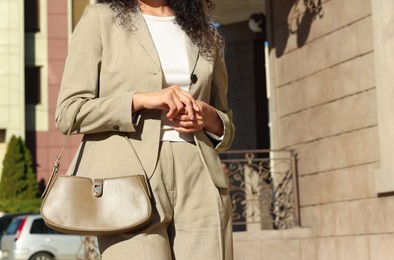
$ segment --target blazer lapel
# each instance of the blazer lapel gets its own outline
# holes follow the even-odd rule
[[[148,177],[152,176],[158,160],[158,154],[160,138],[160,128],[161,124],[160,117],[161,114],[159,110],[143,110],[141,114],[141,120],[135,127],[137,131],[128,134],[141,162]],[[161,70],[161,63],[152,38],[149,31],[148,27],[142,14],[139,12],[133,16],[133,25],[134,29],[132,32],[150,57]]]
[[[185,40],[186,48],[188,56],[189,66],[190,74],[194,74],[193,73],[197,64],[198,59],[199,55],[199,49],[197,45],[196,46],[186,34],[185,36]]]
[[[136,28],[133,32],[141,44],[147,52],[148,54],[159,67],[161,67],[160,60],[158,55],[153,41],[149,31],[148,27],[142,14],[141,13],[137,13],[134,18],[134,19],[133,23]]]
[[[161,67],[160,60],[153,41],[151,36],[147,25],[141,13],[137,13],[134,18],[134,25],[137,29],[133,32],[137,38],[148,54],[159,67]],[[197,63],[199,55],[199,49],[191,40],[186,34],[185,37],[185,43],[188,56],[189,68],[191,75],[193,73]]]

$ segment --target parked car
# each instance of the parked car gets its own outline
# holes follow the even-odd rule
[[[30,213],[8,213],[10,214],[6,214],[0,217],[0,251],[1,249],[1,239],[3,235],[6,231],[9,225],[13,219],[13,218],[22,215],[26,215]],[[1,252],[0,254],[1,255]],[[1,257],[0,258],[1,260]]]
[[[14,218],[8,227],[5,234],[4,234],[1,242],[2,260],[53,260],[84,259],[84,236],[72,235],[60,233],[46,226],[42,218],[38,213],[33,215],[23,215]],[[95,246],[95,254],[99,260],[99,256],[97,246]]]
[[[6,231],[13,218],[17,216],[24,214],[22,213],[14,213],[10,214],[6,214],[1,216],[0,219],[0,259],[2,259],[1,242],[2,237],[3,235]]]

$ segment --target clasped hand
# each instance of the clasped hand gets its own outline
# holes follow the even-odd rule
[[[196,100],[194,98],[190,93],[177,86],[171,86],[159,91],[151,92],[138,92],[133,95],[133,113],[141,109],[158,109],[168,111],[166,114],[167,118],[174,123],[174,130],[179,132],[192,133],[200,131],[205,127],[208,120],[207,115],[210,113],[206,113],[209,105],[202,101]]]

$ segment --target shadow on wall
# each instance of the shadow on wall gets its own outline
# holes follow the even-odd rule
[[[291,34],[296,34],[297,38],[297,47],[302,47],[307,41],[310,31],[312,23],[318,16],[320,19],[323,15],[323,11],[322,0],[277,0],[272,2],[273,26],[274,35],[273,40],[273,44],[272,48],[275,48],[277,57],[282,56],[286,48],[288,39]]]

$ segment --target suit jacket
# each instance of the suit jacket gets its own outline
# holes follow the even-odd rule
[[[146,172],[148,176],[152,175],[157,164],[160,139],[160,110],[140,110],[137,116],[132,114],[132,95],[138,91],[157,91],[163,88],[165,83],[158,55],[143,16],[139,13],[132,15],[132,25],[120,26],[108,4],[94,4],[87,7],[74,31],[65,65],[56,111],[56,126],[62,133],[66,133],[71,123],[73,133],[83,133],[84,137],[80,147],[81,152],[76,153],[68,174],[78,171],[78,175],[86,175],[93,178],[100,178]],[[199,149],[202,161],[210,171],[214,182],[219,187],[228,187],[217,152],[227,149],[233,140],[234,134],[231,111],[227,105],[227,73],[223,57],[219,54],[212,62],[199,55],[199,48],[186,36],[186,44],[190,68],[190,72],[196,74],[199,80],[191,86],[190,91],[194,98],[204,101],[216,108],[224,126],[223,140],[214,144],[203,131],[194,134],[196,144]],[[87,101],[81,108],[75,121],[71,122],[72,116],[80,102]],[[132,145],[124,138],[126,133]]]

